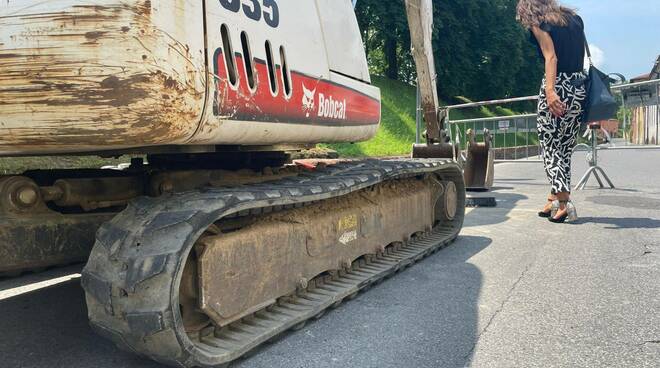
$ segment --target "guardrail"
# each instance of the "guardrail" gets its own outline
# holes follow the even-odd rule
[[[482,139],[484,129],[489,129],[494,139],[493,145],[497,152],[498,161],[518,160],[522,157],[529,162],[539,162],[530,158],[539,154],[539,145],[536,124],[536,114],[505,115],[485,118],[450,120],[452,111],[496,105],[500,106],[518,102],[537,101],[539,95],[468,103],[443,107],[447,112],[448,132],[454,140],[464,148],[466,143],[466,131],[471,128],[477,135],[478,139]],[[635,90],[650,89],[647,87],[655,87],[656,91],[650,95],[657,101],[646,101],[658,105],[655,110],[658,115],[657,119],[648,120],[655,124],[654,131],[656,136],[653,144],[660,144],[660,93],[660,79],[635,83],[620,84],[612,87],[612,91],[619,94],[624,94],[628,91]],[[625,135],[631,123],[631,117],[627,109],[630,105],[626,106],[626,98],[622,98],[623,116],[622,127]],[[421,132],[423,128],[421,122],[421,108],[418,102],[417,119],[417,132],[416,137],[418,144],[421,139]]]

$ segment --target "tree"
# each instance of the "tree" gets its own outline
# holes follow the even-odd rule
[[[447,98],[460,95],[476,100],[525,95],[537,93],[542,72],[542,67],[535,49],[529,41],[529,33],[517,24],[515,17],[516,0],[443,0],[434,2],[434,33],[433,42],[440,96]],[[360,0],[356,10],[372,73],[410,83],[415,82],[415,69],[410,52],[410,38],[403,0]]]
[[[389,78],[409,82],[414,81],[414,66],[411,61],[410,46],[410,39],[404,2],[403,0],[360,0],[357,5],[356,12],[364,41],[371,72],[378,75],[383,75]]]

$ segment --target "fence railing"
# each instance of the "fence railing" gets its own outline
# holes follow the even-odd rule
[[[518,160],[523,158],[531,162],[539,161],[529,158],[539,154],[539,145],[536,124],[536,114],[506,115],[482,118],[451,120],[453,111],[489,106],[501,106],[516,103],[534,101],[538,101],[538,96],[527,96],[514,98],[466,103],[444,107],[447,112],[448,132],[454,140],[464,149],[467,141],[466,135],[467,129],[472,129],[477,136],[477,140],[483,140],[484,129],[488,129],[492,133],[498,160]],[[660,79],[648,81],[616,85],[612,87],[612,91],[622,96],[622,126],[625,139],[631,138],[626,134],[633,123],[633,134],[645,136],[643,144],[660,144]],[[418,103],[417,120],[417,142],[421,140],[421,110]],[[635,95],[634,91],[640,91],[640,98],[631,98],[627,95]],[[635,110],[643,107],[645,110]],[[641,91],[647,92],[645,96]]]

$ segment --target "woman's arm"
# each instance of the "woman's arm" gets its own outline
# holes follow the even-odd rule
[[[532,31],[539,44],[545,60],[546,90],[546,95],[550,110],[554,116],[560,117],[564,115],[566,107],[558,95],[555,90],[555,85],[557,74],[557,58],[552,38],[549,34],[538,27],[533,27]]]

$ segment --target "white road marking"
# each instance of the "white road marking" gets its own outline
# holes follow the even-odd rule
[[[55,285],[71,281],[80,278],[82,274],[77,273],[68,275],[43,281],[25,285],[5,290],[0,292],[0,300],[4,300],[24,294],[37,290],[46,288]]]

